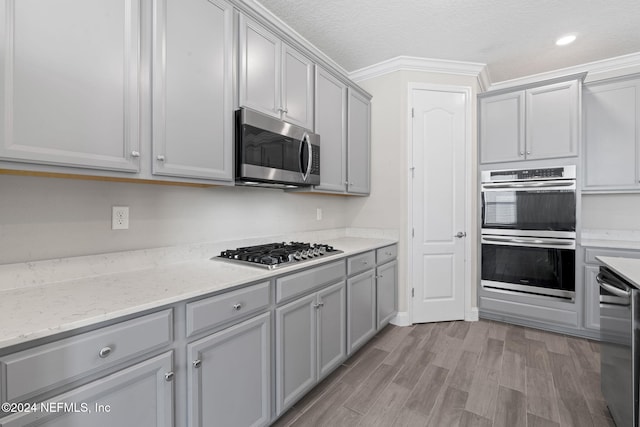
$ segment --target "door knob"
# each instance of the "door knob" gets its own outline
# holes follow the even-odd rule
[[[458,238],[462,238],[466,236],[466,232],[458,232],[454,237]]]

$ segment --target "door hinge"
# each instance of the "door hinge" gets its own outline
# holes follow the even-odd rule
[[[415,230],[416,229],[412,228],[412,237],[415,237]]]
[[[412,295],[411,295],[413,299],[415,296],[415,290],[416,289],[412,288],[412,293],[411,291]]]
[[[412,106],[411,112],[411,116],[413,119],[414,115],[414,109]]]
[[[414,166],[410,168],[412,174],[412,178],[415,178],[415,168]]]

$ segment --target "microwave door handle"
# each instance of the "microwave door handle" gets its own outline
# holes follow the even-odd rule
[[[312,161],[312,145],[309,136],[307,132],[305,132],[300,142],[300,165],[302,177],[304,182],[307,182],[310,173]],[[306,168],[303,172],[302,166],[303,167],[302,163],[303,159],[303,146],[306,144],[308,155]]]
[[[507,243],[512,243],[522,245],[542,245],[562,247],[565,246],[571,246],[575,243],[572,241],[568,241],[552,239],[528,238],[519,237],[517,238],[503,237],[483,236],[481,240],[486,242]]]
[[[610,293],[618,297],[623,298],[629,298],[631,294],[631,289],[622,289],[612,284],[605,281],[601,272],[596,276],[596,280],[601,288]],[[622,283],[619,284],[622,285]]]

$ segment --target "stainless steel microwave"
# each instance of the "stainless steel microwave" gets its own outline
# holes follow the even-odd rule
[[[280,188],[317,185],[320,183],[320,136],[305,129],[262,114],[249,109],[238,109],[236,113],[236,183],[243,185],[267,186]]]

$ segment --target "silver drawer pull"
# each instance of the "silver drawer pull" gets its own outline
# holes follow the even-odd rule
[[[365,260],[364,260],[361,262],[365,265],[366,265],[369,263]]]
[[[136,151],[132,151],[131,153],[131,157],[138,158],[136,157],[140,157],[140,152]]]
[[[165,373],[165,380],[168,382],[173,380],[174,376],[174,372],[172,371],[170,372]]]
[[[241,304],[243,303],[237,303],[232,306],[233,310],[237,311],[241,310],[243,305]]]
[[[199,368],[201,365],[202,361],[199,359],[197,359],[192,362],[194,368]]]
[[[109,356],[112,352],[114,350],[110,347],[109,346],[102,348],[99,352],[99,357],[101,358],[105,358]]]
[[[392,256],[392,253],[390,252],[385,252],[385,255],[388,256]]]
[[[163,155],[158,155],[157,158],[158,161],[165,161],[165,156]]]

